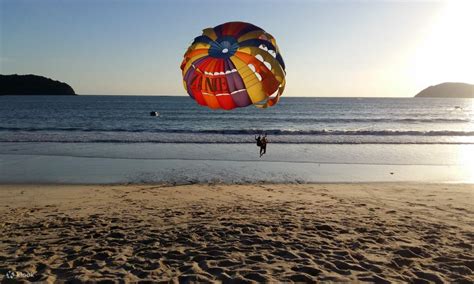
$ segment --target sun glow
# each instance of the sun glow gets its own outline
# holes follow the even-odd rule
[[[464,177],[466,179],[462,181],[465,182],[470,182],[470,183],[474,182],[474,152],[471,146],[472,145],[458,145],[459,148],[458,153],[458,164],[461,165],[462,170],[460,170],[460,176]]]
[[[474,83],[474,1],[449,1],[446,5],[435,22],[426,34],[428,34],[417,47],[412,62],[411,72],[413,72],[412,77],[415,85],[420,90],[428,86],[444,82],[457,82]]]

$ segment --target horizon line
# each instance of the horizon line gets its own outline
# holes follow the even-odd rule
[[[415,98],[415,96],[399,96],[395,97],[391,96],[283,96],[281,97],[288,98],[365,98],[363,99],[372,98]],[[148,96],[153,97],[151,96],[162,97],[191,97],[188,95],[179,95],[157,94],[139,94],[135,95],[129,94],[77,94],[75,95],[82,96],[135,96]]]

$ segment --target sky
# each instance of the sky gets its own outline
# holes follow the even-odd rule
[[[287,81],[284,96],[355,97],[410,97],[428,86],[445,82],[457,82],[474,83],[474,38],[472,31],[474,24],[474,1],[265,1],[155,0],[0,0],[0,74],[36,74],[67,82],[80,94],[141,95],[186,95],[182,82],[180,66],[184,53],[195,37],[200,35],[203,29],[231,21],[250,22],[264,29],[275,37],[286,65]]]

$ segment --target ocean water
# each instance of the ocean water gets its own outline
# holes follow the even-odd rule
[[[2,96],[0,100],[0,142],[114,143],[254,143],[253,135],[267,133],[270,143],[287,144],[474,144],[474,99],[385,98],[283,98],[276,107],[265,109],[250,107],[228,111],[211,110],[197,105],[190,97],[143,96],[83,96],[65,97],[43,96]],[[161,115],[155,118],[148,114],[152,111],[158,111]]]
[[[0,184],[5,183],[180,183],[213,182],[236,183],[271,182],[286,183],[299,182],[474,182],[474,100],[469,99],[305,98],[283,98],[277,106],[269,109],[246,108],[229,111],[215,111],[197,105],[188,97],[116,96],[38,97],[7,97],[0,97]],[[260,157],[253,135],[267,133],[269,142],[266,155]],[[150,111],[159,111],[160,117],[149,116]]]

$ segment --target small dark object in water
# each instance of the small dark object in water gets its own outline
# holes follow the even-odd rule
[[[389,173],[392,175],[395,173],[391,172]]]
[[[160,113],[158,112],[152,111],[151,113],[150,111],[150,116],[160,116]]]

